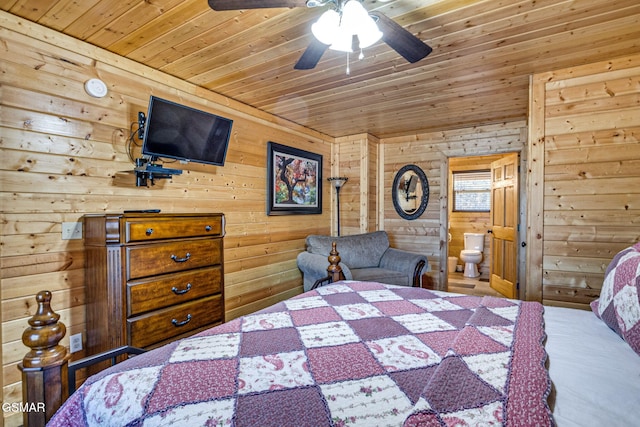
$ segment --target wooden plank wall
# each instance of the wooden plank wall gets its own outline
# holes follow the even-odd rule
[[[378,203],[377,199],[378,193],[377,185],[378,179],[378,157],[379,141],[371,135],[365,134],[359,134],[346,137],[336,138],[335,149],[340,159],[336,162],[337,166],[333,172],[336,176],[348,177],[348,181],[341,190],[340,195],[341,223],[341,235],[353,235],[378,230]],[[335,205],[335,191],[332,189],[333,202]],[[334,216],[332,229],[336,229]]]
[[[606,268],[613,256],[622,249],[640,240],[640,55],[535,75],[532,82],[531,116],[532,142],[532,157],[543,160],[537,164],[537,169],[543,169],[543,184],[531,189],[533,213],[530,234],[541,248],[532,255],[538,258],[529,262],[533,277],[542,278],[532,283],[534,294],[541,295],[544,303],[587,308],[588,303],[598,296]]]
[[[447,230],[448,212],[448,162],[450,158],[459,157],[492,155],[498,153],[521,152],[522,159],[526,158],[527,131],[525,121],[512,122],[445,131],[382,139],[383,162],[381,166],[383,173],[383,204],[384,210],[383,227],[390,235],[395,247],[427,255],[432,269],[430,275],[436,289],[446,289]],[[426,173],[430,187],[429,203],[425,212],[419,219],[411,221],[401,218],[395,211],[391,197],[391,188],[395,175],[400,168],[407,164],[416,164]]]
[[[330,189],[324,186],[323,215],[267,217],[266,212],[266,163],[267,141],[274,141],[324,155],[323,175],[328,177],[331,166],[332,139],[225,98],[13,16],[4,13],[0,29],[1,44],[0,81],[2,112],[0,120],[1,137],[2,257],[1,277],[3,402],[21,402],[21,384],[17,364],[28,351],[21,341],[21,335],[34,311],[36,292],[45,288],[53,291],[53,308],[60,314],[69,334],[84,332],[83,240],[61,240],[61,223],[80,221],[86,213],[158,208],[165,212],[224,212],[227,222],[225,244],[225,288],[227,320],[258,309],[301,292],[301,276],[296,264],[296,255],[304,249],[304,238],[311,233],[326,234],[330,232]],[[170,166],[184,169],[184,174],[149,188],[136,187],[127,148],[130,127],[139,111],[145,111],[151,94],[234,119],[233,134],[224,168],[207,165]],[[83,82],[97,76],[107,83],[109,92],[106,98],[93,98],[84,93]],[[4,413],[6,425],[18,425],[22,422],[21,414]]]
[[[366,195],[367,199],[367,204],[366,208],[368,213],[368,220],[365,226],[365,230],[369,232],[375,231],[380,229],[380,223],[381,219],[378,212],[380,206],[379,187],[379,180],[380,152],[381,148],[379,139],[369,135],[365,149],[368,156],[368,187]]]

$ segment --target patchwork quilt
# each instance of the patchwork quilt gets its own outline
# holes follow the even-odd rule
[[[630,347],[640,356],[640,242],[617,253],[605,271],[605,277],[600,294],[600,298],[591,303],[592,311],[631,346]]]
[[[169,425],[192,426],[310,426],[436,426],[471,425],[546,426],[555,425],[547,401],[551,383],[545,367],[543,308],[539,303],[460,295],[377,283],[344,281],[310,291],[261,311],[234,320],[201,333],[125,361],[88,379],[50,421],[49,426],[152,426]]]

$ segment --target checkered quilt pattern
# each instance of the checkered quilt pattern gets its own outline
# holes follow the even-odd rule
[[[377,283],[345,281],[322,287],[126,361],[90,378],[65,404],[49,423],[49,427],[106,425],[153,426],[167,425],[194,426],[318,427],[323,426],[418,426],[485,425],[534,426],[555,425],[546,400],[551,387],[544,360],[542,306],[538,303],[468,296]]]
[[[608,266],[605,273],[605,277],[599,298],[591,303],[591,307],[594,313],[629,344],[636,353],[640,356],[640,242],[617,253]]]

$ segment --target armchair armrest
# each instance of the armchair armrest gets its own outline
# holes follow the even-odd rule
[[[303,280],[304,290],[307,291],[311,289],[313,285],[317,280],[328,276],[327,268],[329,264],[326,256],[317,254],[313,254],[309,252],[301,252],[297,257],[297,264],[303,275]],[[352,275],[348,267],[341,262],[340,265],[346,280],[352,280]]]
[[[387,269],[403,272],[412,278],[413,287],[419,287],[421,282],[421,277],[423,270],[429,271],[430,267],[425,256],[418,254],[389,247],[380,260],[380,267]]]

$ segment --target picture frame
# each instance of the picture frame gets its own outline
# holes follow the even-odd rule
[[[322,214],[322,172],[323,160],[322,155],[276,143],[268,141],[267,158],[267,215],[318,214]]]

